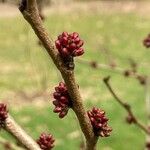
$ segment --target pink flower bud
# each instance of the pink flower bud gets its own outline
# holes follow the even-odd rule
[[[8,116],[8,112],[7,107],[5,104],[1,103],[0,104],[0,126],[2,126],[3,125],[5,121]]]
[[[150,33],[143,41],[143,45],[147,48],[150,48]]]
[[[58,50],[60,54],[63,58],[67,58],[71,56],[74,57],[82,55],[84,52],[83,48],[82,47],[84,43],[83,40],[81,40],[78,33],[74,32],[70,34],[66,32],[63,32],[62,34],[58,36],[57,40],[55,42],[56,47]]]
[[[55,87],[55,92],[53,94],[54,99],[53,103],[55,107],[53,111],[53,112],[58,113],[59,113],[59,117],[62,118],[66,116],[70,107],[72,107],[71,99],[68,92],[66,85],[62,82],[61,81],[57,87]]]
[[[79,56],[83,54],[84,52],[83,48],[79,48],[78,50],[74,51],[73,56]]]
[[[50,150],[54,147],[54,143],[55,141],[52,135],[50,134],[42,133],[37,141],[38,144],[42,150]]]
[[[80,36],[79,35],[77,32],[73,32],[73,38],[75,39]]]

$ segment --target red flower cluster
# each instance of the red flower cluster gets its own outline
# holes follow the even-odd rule
[[[0,125],[2,125],[5,121],[8,116],[8,112],[7,107],[5,104],[1,103],[0,104]]]
[[[112,131],[112,128],[108,126],[108,118],[106,118],[105,113],[103,110],[99,109],[94,107],[92,110],[87,112],[90,119],[91,123],[93,127],[94,132],[96,136],[106,137],[110,136],[110,132]]]
[[[54,141],[56,140],[54,140],[52,135],[50,134],[42,133],[37,141],[38,144],[42,150],[51,150],[54,146]]]
[[[147,48],[150,48],[150,33],[143,41],[143,45]]]
[[[55,113],[59,113],[59,117],[62,118],[67,115],[68,111],[71,106],[71,99],[69,95],[68,90],[66,86],[63,82],[60,82],[58,86],[56,87],[55,88],[55,93],[54,91],[53,96],[55,100],[53,102],[54,106],[55,104],[55,109],[53,110]]]
[[[84,49],[82,47],[84,43],[83,40],[81,40],[78,33],[74,32],[70,34],[66,32],[63,32],[62,34],[58,36],[58,38],[55,42],[56,47],[61,55],[62,57],[66,58],[70,56],[74,57],[82,55],[84,53]]]

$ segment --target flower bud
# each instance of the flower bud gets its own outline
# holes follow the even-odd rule
[[[150,48],[150,33],[143,41],[143,45],[147,48]]]
[[[112,130],[112,128],[108,126],[108,119],[105,115],[105,112],[102,110],[94,107],[92,110],[87,112],[90,119],[91,123],[93,127],[94,132],[96,136],[106,137],[110,136],[110,134]]]
[[[57,40],[55,41],[55,45],[58,50],[60,54],[63,58],[69,58],[70,56],[74,57],[82,55],[84,53],[84,49],[82,47],[84,43],[83,40],[81,40],[78,33],[74,32],[70,34],[66,32],[63,32],[62,34],[58,36]]]
[[[0,126],[2,126],[3,125],[5,121],[8,116],[8,112],[7,107],[5,104],[1,103],[0,104]]]
[[[54,146],[54,141],[55,141],[52,135],[50,134],[42,133],[37,141],[38,144],[42,150],[51,150]]]
[[[54,91],[53,96],[54,98],[53,103],[55,107],[53,111],[54,113],[58,113],[59,114],[59,118],[62,118],[66,116],[70,107],[72,106],[71,101],[71,99],[69,95],[68,90],[66,86],[63,82],[60,82],[58,86],[56,87],[55,88],[55,93]]]

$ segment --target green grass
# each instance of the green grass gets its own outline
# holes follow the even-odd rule
[[[128,59],[132,58],[139,63],[148,63],[150,59],[150,52],[142,46],[142,40],[149,32],[149,27],[150,21],[148,17],[142,17],[135,14],[119,14],[115,13],[111,15],[103,14],[86,14],[75,13],[68,15],[49,15],[46,21],[45,25],[54,40],[63,30],[71,32],[74,31],[78,31],[85,42],[85,54],[82,59],[90,60],[96,60],[100,63],[107,63],[108,61],[104,53],[100,50],[104,48],[109,49],[113,57],[119,66],[125,68],[129,67]],[[28,25],[22,17],[13,18],[0,19],[0,88],[1,91],[0,98],[3,99],[5,94],[9,91],[16,91],[20,90],[31,91],[42,89],[43,83],[42,81],[46,79],[46,87],[48,87],[50,94],[53,90],[53,86],[58,84],[61,79],[60,75],[49,58],[44,49],[43,49],[37,45],[37,39]],[[146,114],[144,101],[145,97],[144,88],[135,80],[131,78],[127,79],[117,74],[108,71],[100,70],[94,70],[85,65],[76,62],[76,69],[75,67],[76,78],[82,92],[83,97],[86,98],[84,102],[88,109],[94,106],[98,106],[106,111],[110,119],[110,125],[113,129],[112,135],[108,138],[101,138],[98,145],[98,149],[105,150],[139,150],[144,149],[145,135],[143,132],[133,125],[130,126],[125,123],[124,118],[127,114],[113,99],[102,81],[103,77],[110,74],[112,77],[112,84],[119,96],[132,105],[135,113],[142,121],[146,123],[145,113]],[[29,133],[36,139],[41,132],[48,131],[52,133],[56,139],[57,142],[55,150],[78,150],[82,137],[79,131],[78,134],[79,126],[71,110],[65,119],[60,120],[52,111],[52,106],[50,106],[48,98],[46,103],[41,103],[42,107],[37,107],[34,103],[23,106],[18,110],[13,104],[11,111],[12,114],[24,128]],[[139,66],[139,73],[149,74],[150,70],[147,67]],[[70,134],[76,132],[75,136],[70,136]],[[9,136],[1,131],[3,136]]]

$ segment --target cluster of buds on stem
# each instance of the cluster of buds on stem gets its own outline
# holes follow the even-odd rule
[[[98,68],[98,65],[96,61],[91,61],[90,64],[91,67],[95,69]]]
[[[147,48],[150,48],[150,33],[143,41],[143,45]]]
[[[54,147],[54,143],[55,141],[52,135],[50,134],[42,133],[37,141],[38,144],[42,150],[50,150]]]
[[[132,70],[125,70],[123,73],[125,77],[128,77],[132,75],[133,74]]]
[[[1,103],[0,104],[0,127],[3,127],[6,119],[8,117],[8,113],[7,106],[5,104]]]
[[[136,119],[131,115],[128,115],[126,118],[126,122],[129,124],[131,124],[136,123]]]
[[[91,123],[93,127],[94,132],[96,136],[106,137],[110,136],[110,134],[112,130],[112,128],[108,126],[108,119],[105,115],[105,112],[102,110],[94,107],[92,110],[87,112],[90,119]]]
[[[67,115],[69,109],[72,105],[71,103],[71,99],[69,95],[68,90],[65,84],[66,83],[60,82],[58,86],[56,87],[55,88],[55,93],[54,91],[53,96],[55,100],[54,99],[53,103],[55,106],[54,110],[52,110],[56,113],[59,113],[59,117],[62,118]]]
[[[142,75],[138,75],[137,78],[139,82],[141,85],[145,85],[147,81],[147,76]]]
[[[84,43],[83,40],[81,40],[78,33],[74,32],[70,34],[66,32],[63,32],[62,34],[58,36],[58,38],[55,42],[56,48],[57,48],[59,52],[62,57],[66,58],[70,56],[74,57],[82,55],[84,53],[84,49],[82,47]]]

